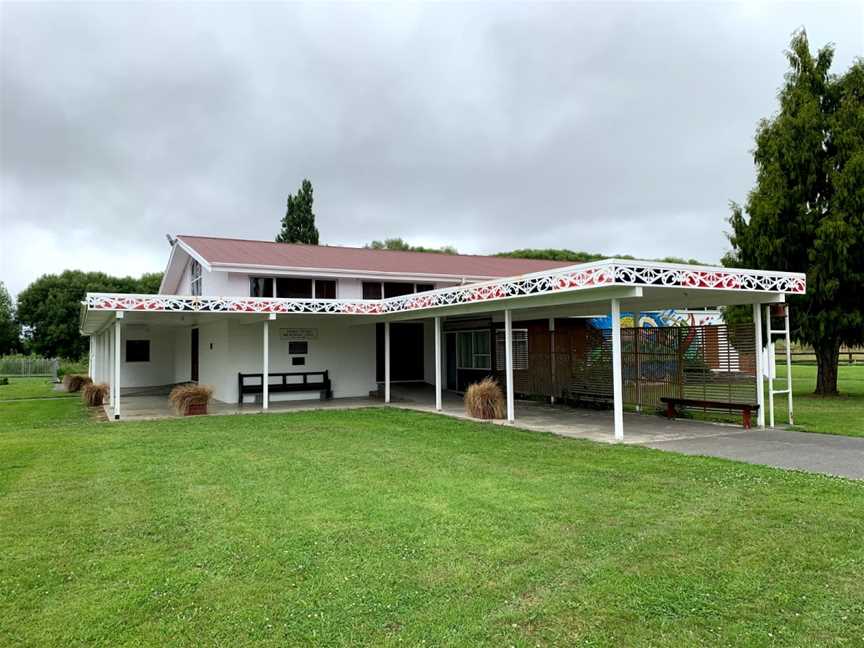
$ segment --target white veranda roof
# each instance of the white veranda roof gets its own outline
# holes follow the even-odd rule
[[[623,310],[651,310],[670,307],[698,307],[785,301],[785,294],[803,294],[806,290],[806,275],[797,273],[609,259],[601,261],[466,285],[377,300],[305,299],[88,293],[82,305],[81,332],[86,335],[99,331],[110,321],[112,312],[145,314],[168,313],[187,315],[299,315],[373,318],[380,321],[499,311],[505,309],[527,309],[537,316],[608,312],[603,303],[617,298]]]

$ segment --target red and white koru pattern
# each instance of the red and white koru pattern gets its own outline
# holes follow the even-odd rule
[[[88,294],[85,303],[89,310],[128,311],[247,313],[380,315],[536,295],[606,286],[650,286],[697,289],[736,290],[799,294],[805,292],[806,286],[804,275],[793,273],[775,273],[747,270],[697,268],[691,269],[673,265],[615,261],[605,262],[516,277],[377,300],[349,300],[295,299],[158,295]]]

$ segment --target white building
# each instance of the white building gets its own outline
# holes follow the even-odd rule
[[[82,308],[81,332],[91,337],[91,366],[94,379],[111,383],[111,403],[116,419],[121,416],[123,395],[135,390],[195,381],[213,386],[216,401],[260,403],[263,408],[274,400],[318,397],[296,385],[304,381],[321,382],[316,372],[327,372],[334,398],[364,396],[381,387],[388,398],[390,382],[416,381],[435,385],[439,398],[442,389],[460,389],[479,377],[497,372],[508,388],[508,418],[514,419],[513,372],[525,369],[522,351],[528,354],[530,323],[542,322],[552,332],[581,317],[674,307],[699,308],[729,304],[771,304],[785,301],[785,293],[802,293],[806,286],[801,274],[612,260],[576,265],[560,262],[495,257],[390,251],[189,236],[174,238],[159,295],[88,294]],[[622,434],[621,405],[620,334],[616,315],[612,338],[615,385],[615,436]],[[240,374],[268,374],[269,381],[257,382],[259,394],[240,395]],[[255,377],[242,380],[254,389]]]

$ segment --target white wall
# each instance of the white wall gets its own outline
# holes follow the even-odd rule
[[[362,280],[358,278],[342,278],[337,281],[337,292],[336,294],[338,299],[362,299]]]
[[[239,370],[233,362],[231,347],[229,340],[229,319],[220,319],[213,322],[199,326],[199,383],[210,385],[214,388],[214,398],[231,403],[233,394],[236,403],[236,374]]]
[[[230,273],[222,271],[210,271],[202,270],[202,294],[209,296],[238,296],[248,297],[250,289],[249,275],[237,273]]]
[[[178,383],[189,382],[191,379],[191,328],[178,328],[173,331],[174,337],[173,378],[172,383]]]
[[[335,397],[367,396],[377,386],[375,380],[375,324],[350,325],[343,320],[335,318],[302,318],[282,318],[269,322],[270,373],[284,372],[329,370]],[[214,323],[199,327],[199,383],[213,385],[215,399],[236,404],[238,399],[237,374],[262,372],[263,322],[246,323],[224,319]],[[293,366],[288,351],[288,340],[281,337],[280,330],[284,328],[309,328],[318,330],[318,338],[308,342],[308,352],[305,366]],[[315,392],[287,394],[273,394],[270,401],[317,398]]]
[[[186,259],[182,270],[180,279],[178,283],[177,290],[175,294],[180,295],[191,295],[191,259],[184,253],[182,257]]]
[[[130,387],[146,387],[163,385],[173,383],[174,373],[174,331],[168,328],[145,325],[130,325],[122,327],[121,346],[121,384],[123,388]],[[146,362],[126,362],[126,340],[150,340],[150,360]]]

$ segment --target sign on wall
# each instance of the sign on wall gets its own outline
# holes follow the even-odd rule
[[[295,341],[299,341],[318,340],[318,328],[280,328],[280,338],[284,340]]]

